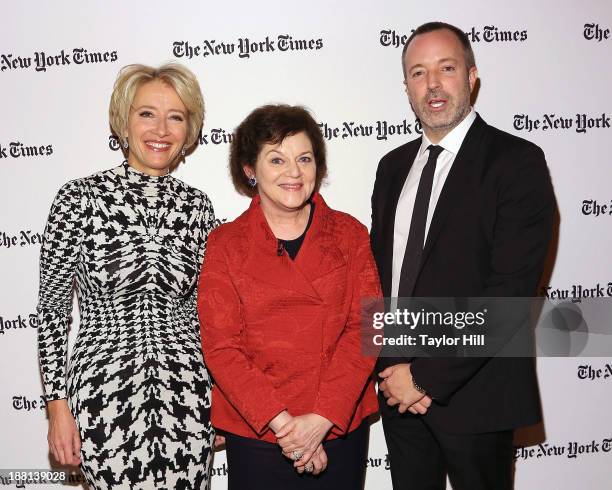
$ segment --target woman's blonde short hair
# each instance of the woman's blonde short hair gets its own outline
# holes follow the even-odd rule
[[[109,119],[112,130],[122,143],[125,143],[130,111],[136,92],[142,85],[150,81],[159,80],[173,88],[176,92],[188,111],[187,122],[188,131],[185,146],[190,147],[197,141],[204,119],[204,102],[199,84],[195,76],[189,69],[177,63],[166,63],[157,68],[139,64],[127,65],[121,69],[115,82],[109,106]]]

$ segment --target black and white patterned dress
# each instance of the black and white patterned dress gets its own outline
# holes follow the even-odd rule
[[[213,209],[207,195],[170,176],[154,177],[140,173],[125,163],[119,167],[69,182],[61,188],[53,203],[46,228],[41,252],[39,305],[39,355],[47,401],[67,398],[77,422],[82,441],[82,470],[94,489],[208,489],[214,432],[209,421],[211,383],[202,357],[196,306],[197,280],[208,234],[215,225]],[[71,358],[66,362],[67,332],[71,310],[71,293],[74,277],[79,301],[80,327]]]

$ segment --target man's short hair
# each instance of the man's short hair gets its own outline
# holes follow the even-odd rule
[[[404,62],[404,57],[408,47],[411,42],[416,36],[434,31],[446,29],[452,32],[459,39],[464,51],[464,59],[468,70],[473,67],[476,66],[474,53],[472,49],[470,41],[467,35],[459,28],[450,24],[436,21],[437,22],[429,22],[421,25],[411,34],[404,45],[402,52],[402,68],[406,78],[406,74]]]

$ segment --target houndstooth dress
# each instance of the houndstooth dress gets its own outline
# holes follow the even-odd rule
[[[208,489],[214,432],[209,421],[211,383],[202,357],[196,308],[197,280],[208,234],[215,225],[213,207],[205,194],[170,176],[154,177],[141,173],[124,163],[119,167],[69,182],[60,189],[51,208],[41,251],[39,304],[39,356],[47,401],[67,398],[80,432],[82,469],[93,489]],[[67,332],[71,310],[71,293],[75,277],[81,321],[71,358],[66,362]]]

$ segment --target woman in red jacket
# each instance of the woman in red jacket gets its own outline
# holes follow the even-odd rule
[[[327,170],[324,141],[318,125],[304,108],[281,105],[256,108],[237,128],[231,147],[230,164],[232,179],[237,191],[253,198],[250,207],[234,221],[223,225],[210,234],[199,286],[198,308],[201,321],[202,346],[207,365],[216,383],[213,390],[212,425],[226,433],[227,458],[230,469],[228,488],[233,490],[313,488],[322,489],[361,489],[365,472],[369,427],[365,418],[378,410],[371,373],[376,359],[362,354],[361,321],[362,300],[381,297],[380,286],[366,228],[351,216],[329,208],[318,191]]]

